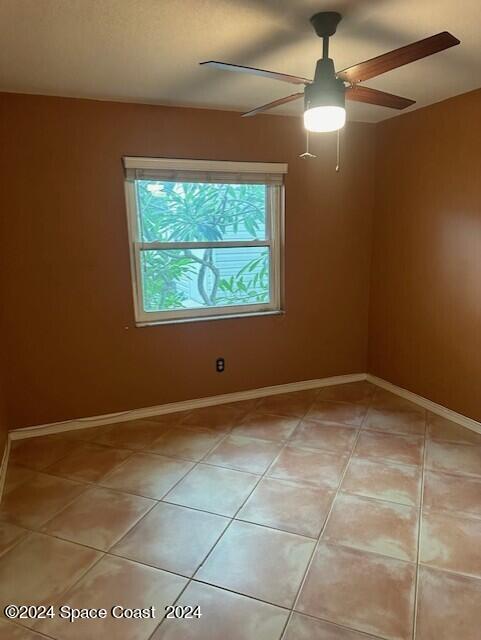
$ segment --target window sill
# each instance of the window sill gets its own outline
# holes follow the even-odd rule
[[[247,318],[270,316],[277,316],[286,314],[284,310],[276,310],[272,311],[268,311],[247,313],[237,314],[219,315],[199,317],[189,318],[180,318],[164,320],[159,320],[143,322],[136,322],[135,325],[138,328],[150,327],[171,324],[179,324],[217,320],[225,320]]]

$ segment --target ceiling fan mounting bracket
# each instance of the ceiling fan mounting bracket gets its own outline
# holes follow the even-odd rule
[[[338,12],[319,12],[311,17],[310,21],[317,35],[322,38],[328,38],[336,33],[337,27],[342,17]]]

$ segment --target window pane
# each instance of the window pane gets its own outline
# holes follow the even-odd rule
[[[144,311],[151,312],[168,310],[195,309],[224,306],[268,303],[270,298],[269,281],[269,249],[265,247],[232,247],[188,250],[147,250],[141,252],[142,279],[144,306]]]
[[[230,184],[196,183],[138,180],[136,184],[139,218],[140,237],[142,242],[207,242],[241,240],[265,239],[266,197],[267,186],[260,184]]]

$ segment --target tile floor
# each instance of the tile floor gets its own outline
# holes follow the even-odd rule
[[[72,623],[61,619],[0,621],[1,640],[190,640],[479,640],[481,633],[481,437],[365,382],[281,395],[29,440],[14,442],[0,514],[0,609],[11,603],[67,605],[79,608],[156,607],[157,618],[80,620]],[[200,619],[162,619],[166,605],[200,606]]]

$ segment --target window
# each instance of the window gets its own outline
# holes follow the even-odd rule
[[[208,161],[125,157],[124,162],[136,325],[146,325],[159,322],[280,312],[281,300],[281,250],[283,230],[283,175],[288,171],[285,164]]]

